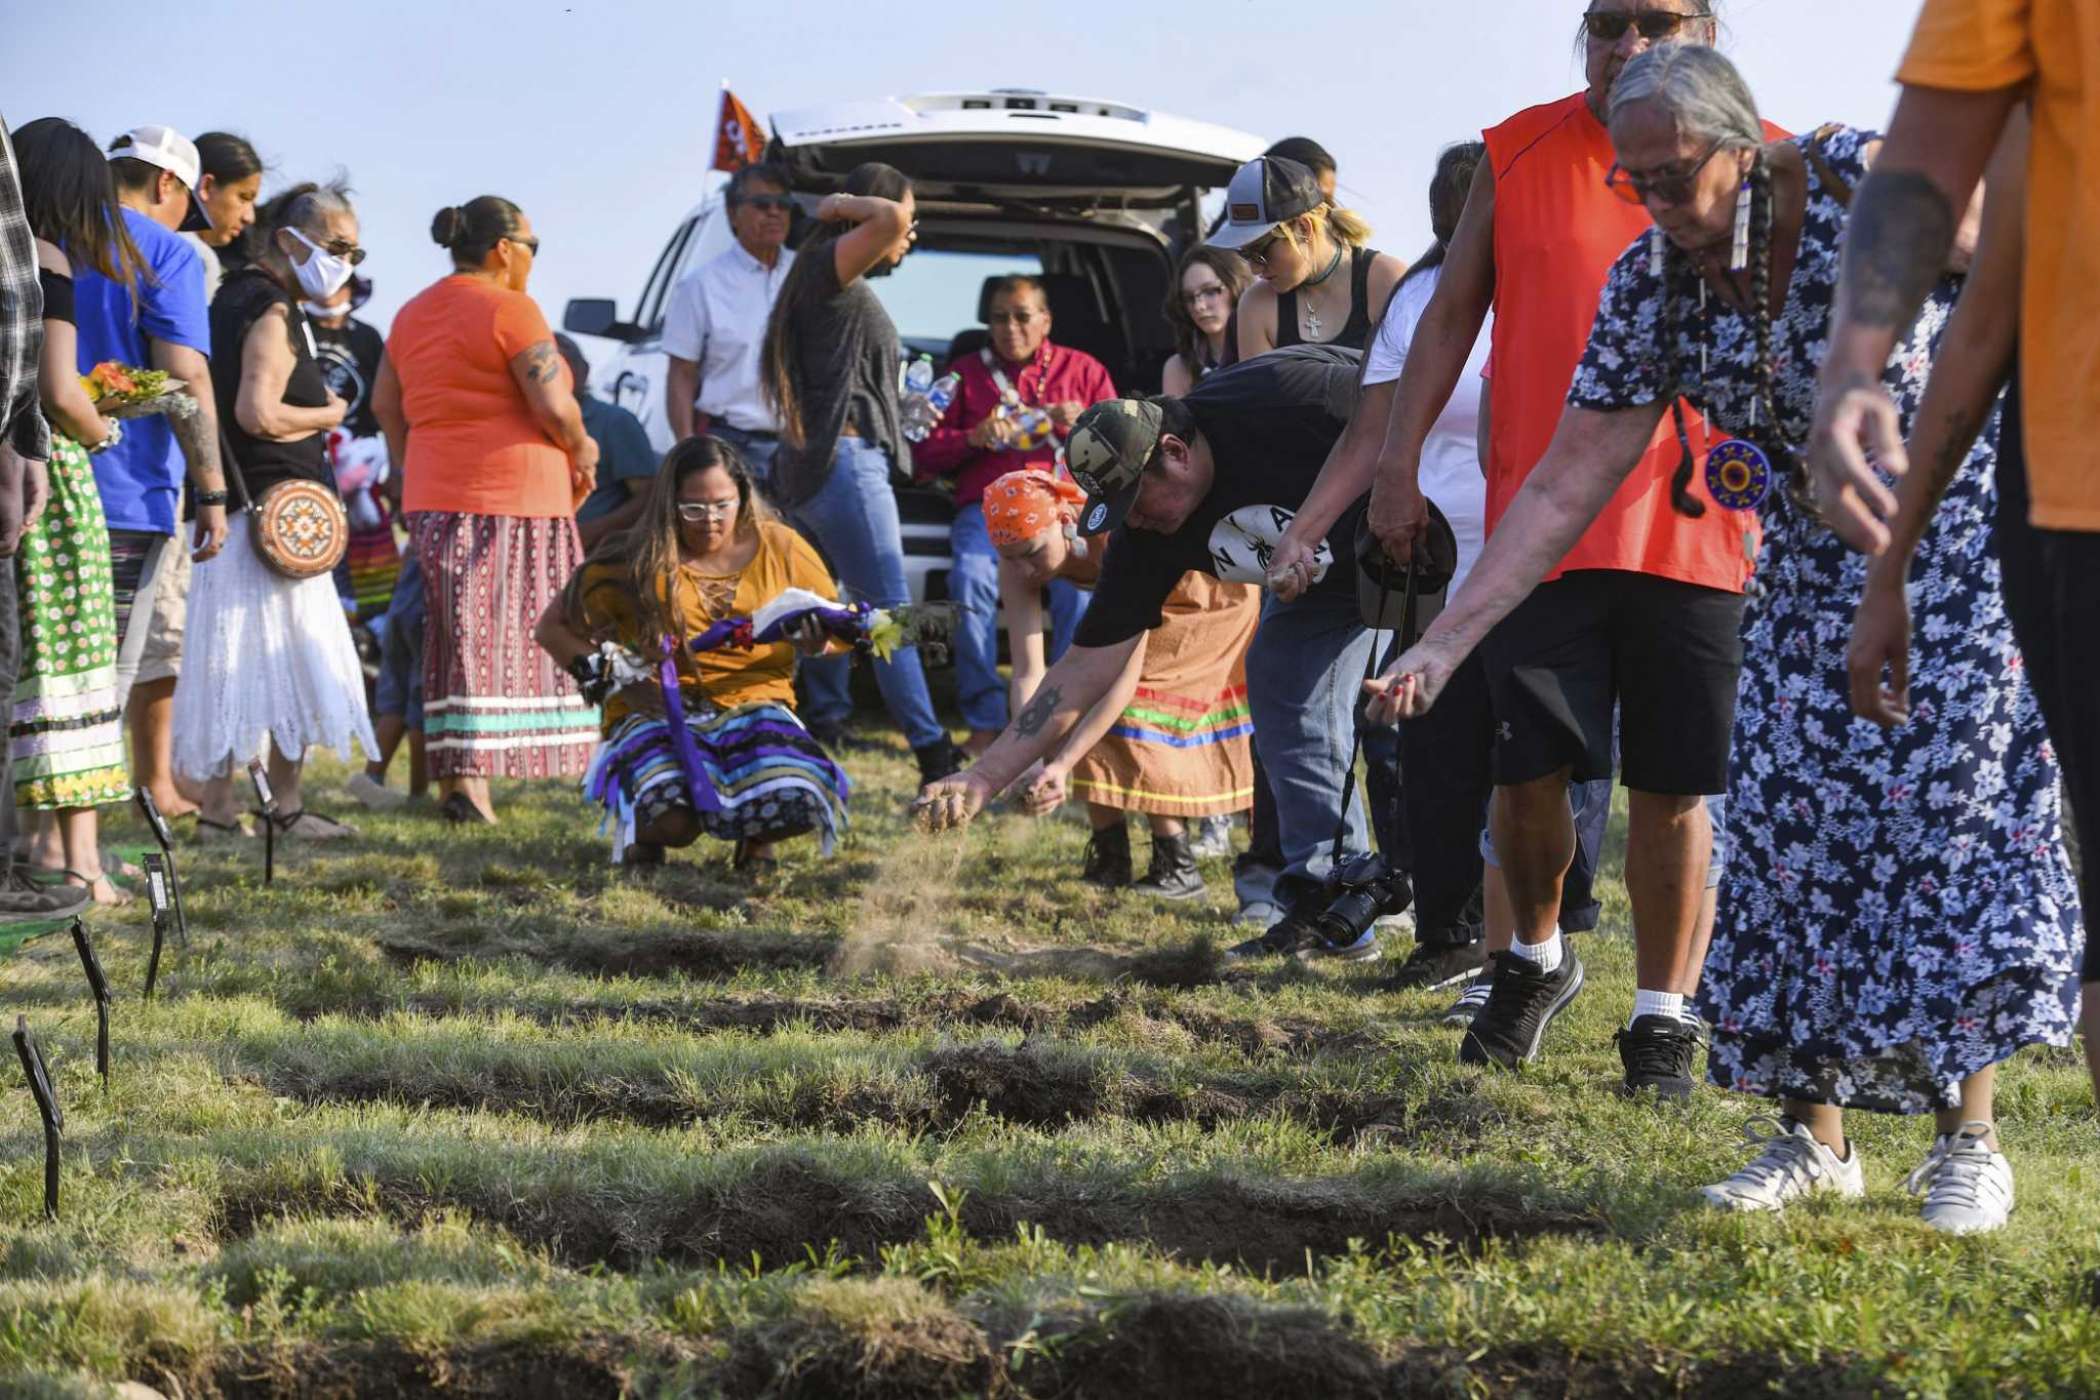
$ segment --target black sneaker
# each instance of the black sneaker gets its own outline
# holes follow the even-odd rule
[[[1494,969],[1488,998],[1466,1030],[1459,1047],[1459,1062],[1470,1064],[1494,1064],[1510,1070],[1536,1057],[1546,1028],[1582,989],[1584,967],[1572,948],[1564,946],[1562,965],[1552,973],[1543,972],[1533,963],[1506,951],[1492,955]]]
[[[913,753],[919,768],[922,784],[932,783],[954,775],[966,766],[966,757],[947,735],[943,735],[940,739],[914,749]]]
[[[1694,1029],[1679,1018],[1649,1015],[1637,1018],[1630,1028],[1620,1030],[1614,1037],[1624,1066],[1623,1093],[1630,1098],[1651,1087],[1660,1101],[1688,1101],[1693,1091],[1693,1058],[1699,1040]]]
[[[1132,884],[1133,868],[1130,841],[1127,827],[1120,822],[1112,826],[1095,830],[1090,837],[1086,848],[1082,879],[1086,882],[1103,888],[1118,889]]]
[[[86,908],[91,894],[87,886],[60,883],[48,886],[37,885],[15,868],[10,868],[0,880],[0,924],[34,923],[71,917]]]
[[[1408,958],[1392,977],[1391,984],[1396,989],[1438,990],[1468,980],[1481,971],[1487,960],[1485,941],[1482,937],[1466,943],[1418,942]]]
[[[1182,901],[1200,898],[1206,891],[1206,885],[1199,871],[1188,835],[1166,836],[1154,833],[1151,840],[1151,861],[1147,875],[1130,885],[1135,892],[1166,900]]]
[[[1375,932],[1367,929],[1355,942],[1345,945],[1330,944],[1319,930],[1311,914],[1288,913],[1259,938],[1247,940],[1227,950],[1224,956],[1227,961],[1241,961],[1273,956],[1294,957],[1302,962],[1329,959],[1347,962],[1376,961],[1381,955]]]

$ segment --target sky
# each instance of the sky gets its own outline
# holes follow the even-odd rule
[[[675,222],[702,194],[722,81],[757,114],[866,97],[1015,86],[1107,99],[1276,137],[1311,134],[1338,157],[1342,201],[1371,219],[1375,246],[1411,259],[1430,241],[1425,192],[1438,150],[1516,111],[1581,87],[1573,41],[1585,0],[1331,0],[1319,6],[1282,0],[1073,0],[1019,8],[852,3],[848,0],[573,0],[370,0],[355,6],[313,6],[277,0],[188,0],[156,13],[151,44],[100,48],[86,65],[57,57],[81,52],[70,6],[32,6],[11,17],[0,61],[0,111],[10,128],[46,114],[68,117],[103,141],[138,123],[163,122],[191,134],[218,128],[248,135],[271,166],[265,187],[345,173],[356,190],[376,296],[364,316],[383,327],[398,304],[449,269],[427,231],[436,210],[482,193],[502,193],[527,210],[544,245],[531,290],[556,325],[568,297],[614,296],[628,312]],[[1893,104],[1891,79],[1919,0],[1721,0],[1725,48],[1743,69],[1766,117],[1797,131],[1834,120],[1880,128]]]

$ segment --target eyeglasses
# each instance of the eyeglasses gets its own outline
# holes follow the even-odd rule
[[[1181,299],[1185,307],[1193,308],[1208,301],[1229,299],[1229,293],[1221,283],[1208,286],[1184,293]]]
[[[1619,41],[1630,29],[1636,30],[1641,38],[1652,43],[1673,37],[1687,22],[1712,18],[1710,10],[1688,13],[1649,11],[1638,15],[1617,11],[1591,11],[1584,16],[1587,35],[1591,40],[1607,43]]]
[[[794,199],[785,195],[752,195],[738,198],[735,202],[739,207],[748,207],[770,212],[786,212],[794,208]]]
[[[1268,260],[1275,252],[1278,244],[1284,241],[1284,230],[1279,226],[1276,230],[1241,249],[1241,256],[1248,265],[1258,271],[1265,271]]]
[[[505,235],[502,241],[513,243],[524,247],[535,256],[540,252],[541,243],[537,236],[527,237],[521,237]]]
[[[678,502],[677,507],[679,518],[689,523],[698,523],[706,520],[725,519],[734,513],[739,503],[736,499],[710,502]]]
[[[986,321],[989,326],[1010,325],[1016,327],[1023,327],[1033,322],[1041,314],[1031,310],[1010,310],[1003,312],[994,312],[987,316]]]
[[[1689,200],[1694,182],[1705,167],[1722,148],[1723,142],[1718,141],[1695,160],[1641,172],[1629,170],[1615,162],[1605,180],[1607,188],[1624,201],[1636,205],[1643,205],[1651,198],[1665,205],[1680,205]]]

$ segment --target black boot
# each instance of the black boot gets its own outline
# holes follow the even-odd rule
[[[1117,889],[1131,884],[1133,872],[1130,840],[1127,827],[1120,821],[1115,825],[1094,830],[1087,845],[1082,879],[1101,888]]]
[[[1133,890],[1155,897],[1172,900],[1187,900],[1202,897],[1206,888],[1186,833],[1170,836],[1154,832],[1151,839],[1151,863],[1147,875],[1133,884]]]
[[[940,739],[913,749],[919,767],[922,783],[931,783],[952,776],[966,766],[964,754],[945,733]]]

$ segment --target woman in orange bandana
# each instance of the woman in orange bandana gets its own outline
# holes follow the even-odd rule
[[[1087,802],[1092,830],[1083,877],[1105,887],[1130,886],[1157,897],[1194,900],[1206,891],[1190,843],[1186,820],[1242,811],[1252,803],[1253,774],[1243,660],[1260,612],[1257,590],[1191,572],[1165,601],[1165,624],[1147,635],[1118,682],[1021,788],[1023,805],[1032,815],[1051,811],[1071,794]],[[1100,542],[1078,537],[1075,522],[1085,495],[1072,482],[1037,470],[1000,476],[983,496],[988,532],[1002,559],[1001,588],[1013,661],[1013,709],[1018,715],[1044,674],[1042,588],[1055,578],[1090,587],[1098,574]],[[1134,881],[1126,812],[1145,813],[1152,832],[1151,866],[1146,877]]]

